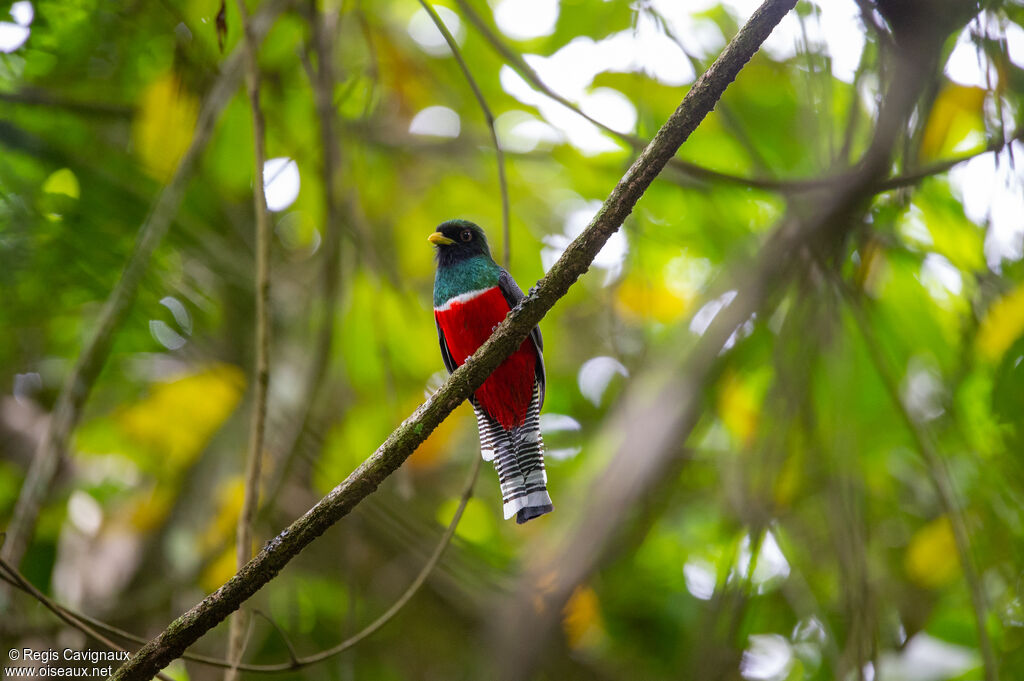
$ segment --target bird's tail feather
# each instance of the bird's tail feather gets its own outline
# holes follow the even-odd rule
[[[515,515],[519,524],[554,510],[546,485],[547,480],[543,459],[544,446],[540,431],[539,418],[540,405],[539,389],[535,384],[534,393],[524,423],[520,426],[507,430],[491,417],[474,401],[474,405],[480,436],[482,457],[487,461],[492,461],[497,472],[503,499],[504,515],[507,520]]]

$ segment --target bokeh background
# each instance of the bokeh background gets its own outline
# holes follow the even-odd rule
[[[1024,107],[1024,6],[992,0],[945,38],[941,59],[894,152],[895,189],[878,188],[830,266],[786,290],[734,334],[700,397],[703,409],[692,437],[678,444],[679,467],[630,517],[609,556],[568,601],[536,678],[927,681],[986,678],[977,620],[980,611],[1000,679],[1024,679],[1024,263],[1024,186],[1018,138]],[[425,237],[444,219],[463,217],[485,226],[498,261],[505,259],[496,157],[485,118],[438,29],[414,0],[297,2],[277,17],[259,52],[268,152],[265,183],[272,224],[272,342],[268,437],[256,535],[261,545],[347,476],[444,378],[431,311],[433,252]],[[565,533],[607,462],[622,396],[634,378],[688,352],[731,298],[729,269],[754,257],[807,181],[840,173],[868,146],[892,61],[885,15],[866,0],[800,0],[678,154],[699,169],[666,168],[584,277],[542,322],[549,385],[543,419],[555,513],[521,527],[502,520],[496,476],[485,466],[450,547],[417,594],[380,631],[337,657],[275,676],[326,679],[494,679],[493,622],[536,548]],[[255,325],[252,117],[241,86],[221,113],[92,392],[18,564],[26,579],[60,604],[147,638],[233,575],[250,408]],[[242,36],[236,8],[210,0],[21,0],[0,5],[0,524],[8,524],[59,392],[132,252],[137,233],[190,142],[201,104]],[[752,1],[475,0],[435,4],[495,116],[511,197],[510,270],[527,290],[589,221],[636,155],[628,137],[649,139],[756,7]],[[329,648],[380,616],[417,575],[451,519],[478,447],[473,413],[463,404],[380,489],[256,595],[245,660],[274,664]],[[0,639],[10,647],[96,646],[27,595],[7,585],[0,604]],[[178,661],[168,671],[176,680],[217,678],[217,668]],[[223,658],[227,628],[221,625],[194,649]],[[325,181],[325,115],[339,164],[336,182]],[[965,573],[954,530],[966,530],[974,576]],[[317,108],[317,78],[326,64],[332,75],[324,109]],[[947,480],[956,504],[943,503],[934,480]]]

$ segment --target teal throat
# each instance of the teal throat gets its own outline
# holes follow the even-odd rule
[[[481,255],[438,269],[435,276],[433,305],[439,307],[453,297],[475,290],[485,289],[498,285],[500,268],[491,258]]]

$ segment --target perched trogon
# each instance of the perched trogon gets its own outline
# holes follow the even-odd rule
[[[542,354],[543,344],[539,328],[535,327],[521,346],[498,367],[475,392],[471,400],[476,415],[483,459],[492,462],[498,474],[506,520],[514,515],[519,524],[554,510],[547,490],[539,416],[545,393],[545,371]],[[448,371],[452,372],[480,347],[524,295],[509,273],[492,260],[484,231],[474,223],[463,220],[451,220],[441,224],[427,239],[436,246],[437,267],[433,295],[434,312],[442,357]]]

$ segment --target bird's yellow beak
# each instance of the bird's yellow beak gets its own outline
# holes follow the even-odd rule
[[[449,245],[455,243],[454,240],[444,236],[441,232],[434,232],[428,236],[427,240],[432,244],[440,246],[445,245]]]

